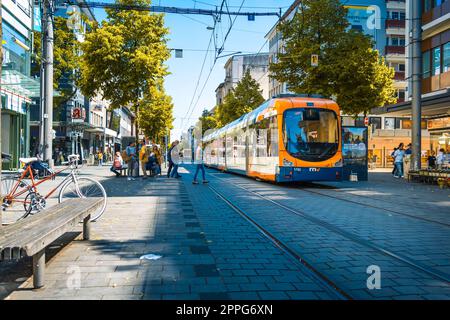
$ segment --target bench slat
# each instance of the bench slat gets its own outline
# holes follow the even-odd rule
[[[24,241],[29,238],[32,238],[41,233],[41,229],[38,228],[46,225],[46,220],[50,221],[57,218],[54,217],[62,217],[64,212],[70,212],[74,205],[74,198],[57,205],[37,214],[32,216],[13,224],[6,226],[5,237],[0,237],[0,251],[2,247],[10,246],[8,247],[14,246],[14,242],[18,239]]]
[[[19,258],[23,255],[31,256],[38,252],[69,230],[73,229],[80,221],[88,216],[103,204],[103,198],[91,198],[89,199],[71,199],[64,202],[38,214],[12,225],[7,226],[8,230],[7,234],[2,238],[0,238],[0,257],[4,259],[15,259]]]

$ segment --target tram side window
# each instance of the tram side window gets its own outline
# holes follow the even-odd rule
[[[278,155],[278,127],[277,118],[278,117],[274,116],[269,119],[269,129],[267,133],[267,142],[268,140],[267,148],[267,152],[269,157],[277,157]]]

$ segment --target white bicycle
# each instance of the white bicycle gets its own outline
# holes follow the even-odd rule
[[[91,221],[95,221],[101,217],[105,210],[107,202],[107,195],[103,186],[97,181],[88,177],[79,177],[78,170],[79,155],[69,155],[69,161],[65,163],[67,166],[56,172],[47,169],[48,175],[36,181],[36,164],[40,164],[37,158],[21,158],[20,161],[25,165],[24,170],[16,175],[10,176],[2,176],[1,181],[1,187],[2,210],[4,213],[2,217],[3,223],[8,224],[25,218],[30,215],[36,214],[46,208],[47,200],[56,190],[60,189],[58,197],[58,202],[60,203],[67,199],[76,198],[103,198],[103,204],[96,212],[91,215]],[[49,191],[46,195],[41,195],[38,191],[37,186],[47,181],[53,180],[58,174],[70,168],[70,173],[54,188]]]

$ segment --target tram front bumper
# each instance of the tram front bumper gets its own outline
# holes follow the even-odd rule
[[[277,182],[283,182],[306,181],[339,181],[342,179],[343,169],[342,167],[279,167],[279,172],[276,177]]]

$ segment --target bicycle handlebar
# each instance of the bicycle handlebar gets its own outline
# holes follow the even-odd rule
[[[72,154],[68,156],[69,162],[78,161],[80,157],[78,154]]]

